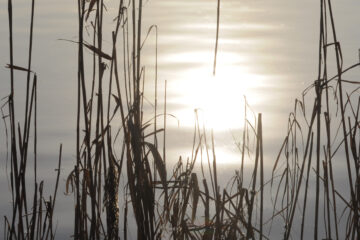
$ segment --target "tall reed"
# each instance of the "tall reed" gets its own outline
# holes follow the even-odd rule
[[[337,39],[333,10],[330,0],[320,0],[320,18],[318,72],[317,81],[304,91],[303,100],[296,100],[294,111],[290,114],[288,132],[273,169],[273,177],[279,168],[279,163],[283,152],[286,164],[283,170],[281,180],[277,182],[274,206],[274,214],[280,211],[284,221],[285,228],[284,239],[292,238],[291,232],[295,232],[294,224],[296,213],[300,211],[302,216],[301,225],[300,239],[306,238],[304,234],[306,218],[306,211],[309,207],[309,182],[315,181],[315,192],[310,194],[315,197],[313,239],[332,239],[354,239],[359,237],[359,212],[358,183],[359,179],[358,164],[359,153],[356,149],[358,138],[356,137],[359,105],[357,94],[358,88],[354,87],[358,82],[343,79],[344,73],[357,67],[359,62],[347,68],[343,68],[343,56],[340,43]],[[347,172],[348,181],[347,183],[348,189],[340,191],[336,188],[333,164],[334,160],[342,162]],[[315,95],[310,120],[308,122],[305,100],[305,96],[310,89],[314,89]],[[345,209],[343,213],[348,212],[349,223],[345,230],[343,225],[339,225],[341,218],[337,209],[345,203]],[[311,175],[313,148],[314,146],[316,163],[313,176]],[[335,61],[335,76],[329,77],[331,61]],[[306,133],[305,140],[301,139],[305,145],[301,146],[296,137],[300,134]],[[333,128],[342,131],[342,136],[336,132],[335,137],[332,133]],[[334,58],[328,57],[331,50],[334,54]],[[319,203],[323,192],[323,204]],[[343,153],[335,155],[342,148]],[[307,167],[306,177],[304,176],[306,163]],[[323,221],[320,217],[322,207]],[[299,200],[303,196],[302,206]],[[342,194],[349,194],[349,199]],[[305,177],[305,187],[302,185]],[[301,158],[301,148],[303,153]],[[345,89],[344,84],[348,85]]]
[[[10,139],[10,181],[12,205],[12,213],[10,217],[5,216],[4,239],[54,239],[55,233],[53,223],[53,218],[60,173],[62,146],[60,145],[58,172],[54,189],[54,194],[46,200],[43,194],[44,185],[43,181],[38,182],[37,169],[37,74],[31,70],[32,60],[33,36],[35,8],[35,1],[31,0],[31,8],[29,34],[28,59],[28,63],[27,67],[23,67],[14,65],[13,9],[13,5],[12,0],[8,0],[9,37],[10,63],[6,65],[10,72],[10,92],[6,102],[1,109],[6,126],[6,133],[8,133],[6,121],[10,126],[10,135],[5,137]],[[23,106],[25,110],[22,122],[20,122],[21,116],[16,116],[15,111],[17,105],[15,104],[16,94],[14,80],[15,82],[15,71],[26,72],[25,101]],[[29,182],[28,170],[29,166],[28,162],[31,149],[31,142],[33,145],[33,157],[34,175],[33,183],[34,189],[28,191],[26,187]],[[7,105],[8,114],[4,114],[4,110]],[[30,193],[32,193],[32,203]]]
[[[199,119],[200,109],[195,110],[195,123],[191,157],[174,161],[166,153],[168,110],[166,106],[167,97],[166,80],[164,92],[164,108],[161,114],[158,105],[157,48],[158,27],[154,25],[147,29],[147,35],[143,35],[143,0],[118,1],[112,32],[105,32],[104,20],[109,16],[103,0],[78,0],[78,40],[74,42],[78,49],[77,70],[76,162],[66,181],[66,192],[74,194],[74,239],[128,239],[128,223],[133,220],[136,224],[136,238],[141,239],[268,239],[272,235],[264,230],[267,224],[280,216],[284,227],[283,239],[293,238],[299,229],[300,239],[307,238],[306,214],[311,200],[310,196],[314,196],[313,239],[356,239],[360,236],[359,215],[360,190],[359,185],[359,140],[357,136],[360,101],[357,95],[358,88],[352,88],[356,81],[345,80],[343,74],[357,67],[359,63],[343,69],[343,58],[340,44],[337,39],[331,0],[320,0],[320,19],[318,73],[317,79],[312,86],[304,91],[303,99],[295,101],[294,110],[289,116],[286,136],[274,165],[270,181],[265,181],[264,174],[263,120],[262,114],[254,115],[245,99],[244,123],[241,142],[238,146],[241,153],[241,160],[228,185],[224,188],[220,183],[214,132],[208,129]],[[5,217],[5,239],[53,239],[55,235],[53,218],[60,173],[62,149],[60,145],[58,172],[53,196],[44,201],[43,190],[44,183],[37,181],[37,75],[31,70],[33,25],[35,1],[32,1],[28,61],[27,68],[14,65],[13,50],[12,0],[8,0],[9,27],[10,77],[11,92],[7,99],[10,146],[12,209],[11,219]],[[154,105],[154,115],[149,117],[144,108],[146,69],[142,62],[142,51],[148,37],[154,33],[156,38]],[[27,75],[23,127],[16,120],[14,78],[15,71],[25,71]],[[347,198],[336,186],[333,164],[341,148],[346,156],[339,155],[346,167],[348,180]],[[33,133],[34,161],[34,181],[33,200],[31,206],[26,185],[26,172],[31,132]],[[273,202],[273,212],[268,221],[264,221],[267,198],[264,193],[267,182],[275,192]],[[214,68],[215,75],[220,23],[220,0],[217,3],[217,20]],[[334,51],[336,76],[328,77],[330,69],[329,51]],[[305,99],[311,88],[315,92],[311,112],[306,109]],[[340,206],[344,206],[349,220],[345,227],[339,223],[343,215],[338,212]],[[251,177],[246,179],[245,161],[252,162]],[[120,189],[121,175],[125,178],[125,190]],[[106,48],[104,39],[111,39],[111,46]],[[315,186],[314,193],[309,193],[312,182]],[[342,136],[332,131],[337,126]],[[159,127],[159,118],[163,118],[163,126]],[[158,140],[162,137],[162,152]],[[84,34],[89,29],[90,35]]]

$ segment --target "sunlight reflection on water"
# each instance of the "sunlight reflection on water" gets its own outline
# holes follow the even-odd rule
[[[214,54],[216,1],[193,0],[189,1],[151,0],[146,2],[144,10],[144,35],[151,24],[159,25],[159,95],[163,96],[163,82],[168,79],[168,112],[176,115],[180,122],[179,128],[176,121],[169,121],[168,144],[168,158],[176,161],[180,155],[190,156],[191,152],[191,133],[184,137],[178,137],[186,131],[190,133],[194,125],[194,108],[202,109],[201,116],[207,127],[215,130],[217,160],[221,163],[239,163],[239,152],[235,145],[233,134],[238,137],[243,124],[244,112],[243,108],[244,94],[256,112],[262,112],[264,117],[264,139],[268,164],[272,163],[286,131],[287,115],[292,108],[294,99],[315,78],[318,35],[318,3],[313,1],[290,2],[285,0],[271,1],[223,1],[221,18],[217,74],[212,77],[212,67]],[[45,157],[39,158],[39,167],[45,166],[40,162],[47,162],[46,168],[54,168],[56,163],[59,142],[64,142],[64,171],[62,186],[65,178],[75,161],[74,143],[76,86],[76,45],[58,41],[59,38],[76,39],[77,24],[75,2],[70,0],[60,3],[54,0],[38,0],[35,27],[34,56],[33,64],[39,76],[39,154],[46,153]],[[350,7],[335,7],[340,16],[337,23],[344,42],[344,52],[357,57],[359,33],[347,30],[347,23],[358,21],[358,8],[351,8],[355,1],[346,1]],[[15,21],[16,47],[16,63],[23,66],[26,61],[22,49],[27,47],[27,37],[23,40],[28,26],[28,1],[16,1]],[[0,65],[4,66],[8,61],[8,46],[6,1],[1,1],[0,6],[0,53]],[[143,64],[148,66],[149,73],[146,78],[153,79],[154,51],[154,39],[151,35],[144,50]],[[109,50],[113,19],[108,19],[105,26],[104,47]],[[59,232],[65,232],[72,228],[72,216],[63,216],[59,223]],[[57,210],[71,209],[72,198],[60,195]],[[0,156],[4,159],[6,148],[3,125],[1,123]],[[9,207],[9,197],[1,196],[0,212]],[[8,95],[8,86],[0,87],[0,98]],[[1,67],[0,73],[1,79],[8,79],[8,71]],[[8,191],[6,180],[2,177],[1,190]],[[45,169],[43,178],[49,178],[54,174]],[[178,147],[184,142],[189,143],[189,148]],[[1,166],[1,176],[5,176],[5,168]],[[147,94],[149,99],[153,98],[152,92]],[[234,166],[230,164],[229,170],[233,170]],[[222,176],[227,177],[226,170]]]
[[[191,69],[182,73],[183,79],[174,83],[175,89],[169,89],[183,94],[177,98],[171,100],[182,103],[185,107],[174,111],[179,118],[181,126],[193,127],[194,118],[193,113],[187,112],[189,108],[201,110],[203,118],[202,120],[208,128],[214,129],[214,131],[222,131],[230,129],[241,129],[244,123],[244,96],[246,96],[248,101],[252,104],[258,104],[263,100],[261,96],[256,93],[256,88],[261,86],[262,82],[264,81],[264,77],[249,73],[234,65],[218,64],[216,76],[213,76],[209,68],[197,68]]]

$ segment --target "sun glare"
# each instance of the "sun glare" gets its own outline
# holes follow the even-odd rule
[[[180,62],[188,57],[198,63],[203,63],[198,67],[194,67],[183,73],[180,80],[175,85],[178,98],[172,100],[181,104],[183,108],[178,110],[177,114],[181,125],[190,126],[194,126],[194,112],[190,110],[198,109],[200,120],[204,122],[207,128],[211,128],[215,131],[222,131],[230,129],[237,129],[242,128],[244,119],[244,95],[252,104],[256,104],[261,98],[261,96],[256,96],[254,89],[262,85],[263,80],[262,76],[251,73],[246,66],[246,59],[234,54],[219,54],[218,63],[215,76],[212,75],[211,60],[211,55],[201,52],[197,53],[192,53],[187,56],[183,54],[172,60],[175,62]]]

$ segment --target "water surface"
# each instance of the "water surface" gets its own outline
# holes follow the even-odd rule
[[[292,110],[294,99],[301,96],[301,92],[316,79],[319,17],[319,3],[315,1],[258,0],[252,1],[222,0],[221,8],[220,33],[216,76],[212,76],[216,25],[216,1],[198,0],[187,1],[171,0],[151,0],[144,3],[143,31],[145,35],[149,27],[155,23],[158,27],[158,66],[159,98],[163,99],[164,81],[167,80],[167,112],[176,116],[177,120],[169,117],[167,136],[167,160],[173,164],[181,154],[185,158],[191,154],[192,138],[195,118],[194,109],[198,109],[207,127],[214,129],[218,162],[221,166],[221,182],[225,183],[227,179],[240,164],[240,154],[235,144],[241,136],[244,114],[243,106],[245,95],[253,111],[263,113],[266,166],[271,167],[286,131],[288,113]],[[39,170],[43,178],[51,183],[53,178],[57,160],[58,147],[61,142],[64,146],[63,170],[60,193],[64,192],[64,180],[75,163],[76,85],[76,45],[60,40],[65,39],[76,40],[77,22],[76,1],[37,0],[36,4],[33,61],[33,70],[38,73],[39,91]],[[360,35],[354,23],[359,22],[360,2],[352,0],[333,2],[339,38],[342,42],[346,65],[357,61]],[[26,66],[27,61],[28,33],[30,2],[22,0],[16,0],[14,7],[15,65]],[[70,235],[72,224],[72,198],[59,193],[59,199],[56,209],[59,238]],[[1,178],[0,213],[9,214],[10,196],[5,172],[6,154],[5,127],[2,123],[0,129]],[[150,34],[143,50],[143,62],[147,70],[147,98],[153,99],[155,38]],[[0,65],[5,66],[8,62],[8,35],[6,1],[0,1]],[[0,71],[1,84],[0,97],[6,97],[9,91],[9,71],[1,66]],[[105,22],[104,47],[110,49],[111,45],[110,31],[115,24],[109,19]],[[16,73],[16,90],[19,94],[16,103],[21,105],[24,82],[24,75]],[[109,13],[115,11],[110,2]],[[163,100],[159,100],[159,108],[162,108]],[[154,111],[147,105],[150,114]],[[23,110],[19,107],[19,115]],[[267,171],[266,178],[270,177]]]

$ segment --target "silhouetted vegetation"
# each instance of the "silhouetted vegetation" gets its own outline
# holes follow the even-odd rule
[[[190,158],[185,160],[180,157],[172,171],[166,158],[166,121],[169,116],[166,109],[166,81],[164,92],[164,109],[158,107],[157,46],[158,27],[154,25],[149,28],[146,36],[142,36],[142,0],[118,1],[117,15],[113,17],[116,27],[110,32],[103,32],[103,19],[106,12],[103,0],[78,0],[78,40],[74,42],[78,48],[77,74],[76,159],[73,170],[67,176],[66,191],[74,197],[74,239],[128,239],[128,223],[130,218],[135,220],[137,239],[269,239],[272,233],[265,231],[265,226],[282,223],[284,239],[296,238],[304,239],[304,231],[313,231],[315,239],[357,239],[360,235],[359,211],[360,195],[360,168],[359,163],[360,145],[358,136],[360,100],[356,81],[345,79],[344,74],[354,69],[360,63],[344,68],[340,42],[337,38],[333,11],[330,0],[321,0],[318,71],[317,80],[303,92],[303,98],[295,100],[294,110],[289,116],[286,136],[275,161],[270,180],[264,180],[263,124],[262,115],[253,113],[245,100],[242,139],[238,146],[241,152],[241,163],[226,187],[219,185],[216,151],[213,132],[208,130],[198,118],[197,112]],[[5,123],[9,122],[10,156],[10,179],[12,199],[12,217],[5,217],[5,239],[53,239],[56,235],[52,224],[60,172],[62,150],[60,145],[58,172],[53,195],[46,201],[43,195],[43,182],[38,183],[37,170],[37,76],[31,69],[32,37],[35,0],[32,1],[28,67],[15,66],[13,61],[12,0],[8,0],[10,64],[9,62],[11,91],[6,103],[8,114],[3,114]],[[141,63],[142,49],[151,34],[156,39],[153,111],[151,118],[144,108],[145,90],[145,68]],[[22,124],[15,115],[14,71],[23,71],[27,72],[25,112]],[[34,187],[31,198],[26,189],[29,149],[29,142],[33,142],[34,178]],[[347,189],[337,190],[334,174],[334,162],[336,158],[337,166],[346,167],[348,180]],[[215,74],[219,32],[220,2],[218,0],[214,69]],[[255,163],[249,180],[244,172],[245,158]],[[264,204],[271,201],[273,209],[270,219],[264,219]],[[309,210],[313,212],[314,229],[306,229],[307,214]],[[104,34],[112,36],[111,50],[103,48],[103,38]],[[126,179],[125,190],[119,184],[121,175]],[[308,209],[312,201],[310,195],[315,197],[314,208]],[[310,192],[309,183],[315,183],[314,193]],[[195,163],[200,162],[200,171],[195,171]],[[307,93],[314,90],[314,98]],[[346,225],[339,223],[346,217]],[[120,207],[120,198],[126,200]],[[312,109],[306,108],[310,101]],[[271,194],[265,192],[267,185]],[[86,51],[91,53],[91,59],[87,55]]]

